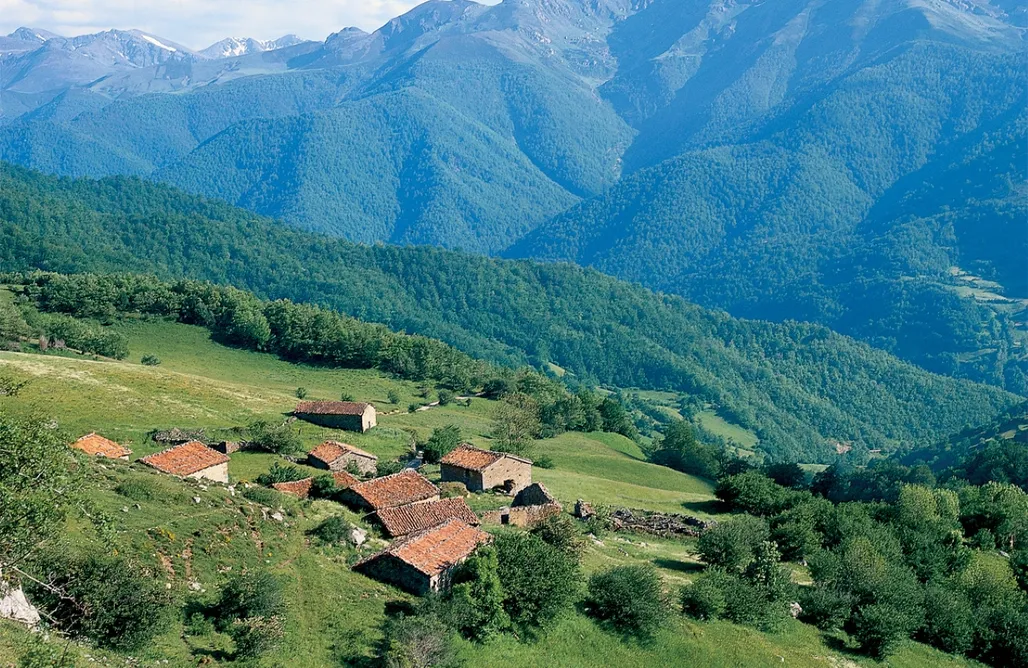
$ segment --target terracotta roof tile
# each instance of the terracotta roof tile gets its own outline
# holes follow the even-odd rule
[[[469,470],[479,471],[484,470],[501,459],[508,458],[528,464],[533,464],[530,460],[503,453],[476,448],[466,443],[460,445],[441,459],[439,463]]]
[[[82,451],[93,456],[99,456],[116,459],[130,455],[132,451],[117,443],[95,433],[91,433],[80,438],[73,443],[71,447]]]
[[[331,474],[335,481],[336,487],[340,489],[347,489],[360,482],[358,478],[344,471],[331,472]]]
[[[440,525],[412,535],[406,538],[395,542],[388,548],[358,563],[355,568],[385,555],[390,555],[408,564],[427,576],[434,576],[463,561],[481,545],[491,542],[491,535],[458,519],[451,519]]]
[[[294,411],[295,414],[338,415],[362,415],[371,404],[362,402],[324,401],[306,401],[298,403]]]
[[[429,499],[439,494],[439,489],[426,478],[416,471],[408,469],[398,473],[373,479],[365,482],[360,482],[351,486],[348,490],[358,496],[374,509],[395,507]]]
[[[277,491],[304,499],[308,498],[313,484],[313,478],[307,478],[295,481],[274,483],[270,486]]]
[[[470,525],[479,525],[479,520],[463,498],[456,497],[432,502],[416,503],[394,508],[383,508],[376,513],[377,518],[390,536],[403,536],[434,527],[452,518],[457,518]]]
[[[179,476],[187,476],[223,463],[230,461],[229,457],[210,448],[198,441],[192,441],[143,458],[140,461],[164,473]]]
[[[348,453],[350,453],[377,460],[377,456],[354,446],[334,441],[325,441],[308,453],[308,456],[319,460],[329,465]]]

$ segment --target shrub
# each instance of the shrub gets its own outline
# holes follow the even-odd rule
[[[317,499],[333,499],[339,491],[334,478],[331,474],[324,474],[314,477],[312,482],[310,496]]]
[[[535,534],[548,544],[562,551],[576,559],[580,558],[585,546],[577,523],[569,515],[561,513],[547,518],[532,529],[531,533]]]
[[[248,426],[247,431],[252,447],[269,452],[287,454],[299,452],[304,448],[299,435],[284,424],[275,426],[263,421],[256,421]]]
[[[160,358],[155,355],[151,354],[147,354],[142,356],[141,360],[141,364],[147,366],[159,366],[161,362]]]
[[[135,650],[145,645],[164,630],[169,620],[170,599],[154,572],[121,558],[92,555],[83,558],[63,555],[51,557],[44,566],[45,574],[40,580],[48,581],[52,587],[30,586],[30,598],[66,633],[88,637],[101,646],[121,650]]]
[[[382,461],[380,460],[377,465],[377,474],[379,477],[400,472],[406,467],[406,462],[398,460],[388,460]]]
[[[535,535],[523,533],[504,533],[497,537],[495,544],[498,557],[500,577],[505,591],[504,607],[516,627],[526,634],[531,634],[534,630],[547,625],[570,609],[578,594],[581,579],[578,562],[566,553],[551,546]]]
[[[694,583],[683,588],[681,596],[681,604],[683,613],[692,618],[700,620],[714,620],[722,618],[725,614],[728,607],[727,596],[733,576],[722,569],[716,568],[711,568],[698,577]]]
[[[343,392],[340,396],[340,400],[346,402],[351,402],[355,401],[354,395],[347,392]]]
[[[649,565],[617,566],[595,574],[589,579],[586,603],[590,614],[594,617],[609,624],[619,631],[631,635],[646,637],[654,635],[667,615],[667,606],[660,577],[655,568]]]
[[[271,508],[277,508],[282,505],[283,497],[280,493],[274,490],[263,487],[252,486],[243,490],[242,494],[244,498],[263,506]]]
[[[76,668],[74,657],[68,655],[66,642],[58,644],[40,634],[33,634],[29,641],[29,648],[20,656],[17,664],[18,668]]]
[[[975,613],[968,598],[961,591],[938,586],[929,586],[926,592],[925,605],[925,622],[918,634],[919,639],[948,653],[963,654],[970,650],[974,639],[975,623]]]
[[[390,404],[399,404],[402,398],[399,392],[394,389],[390,389],[387,394],[387,398]]]
[[[424,458],[427,463],[436,463],[443,457],[457,447],[461,441],[461,432],[458,426],[452,424],[444,427],[434,429],[423,449],[424,454]]]
[[[450,390],[446,389],[440,389],[438,392],[438,401],[441,406],[446,406],[452,403],[456,396],[454,392]]]
[[[470,493],[465,485],[459,482],[444,482],[439,485],[442,498],[464,497],[468,497]]]
[[[415,403],[410,403],[408,406],[408,412],[413,414],[414,413],[418,411],[418,410],[421,406],[421,404]]]
[[[908,619],[906,615],[890,605],[884,604],[872,604],[859,609],[854,619],[854,635],[866,653],[878,659],[884,659],[894,652],[898,646],[908,636],[907,625]]]
[[[202,637],[212,634],[216,630],[213,621],[206,615],[202,612],[194,612],[187,617],[184,623],[184,629],[186,633],[191,636]]]
[[[295,396],[299,399],[304,399],[308,396],[308,392],[307,388],[303,387],[298,387],[295,391]]]
[[[151,501],[162,498],[164,495],[160,485],[155,480],[146,478],[131,478],[133,479],[123,480],[115,487],[114,491],[118,494],[124,497],[138,502]]]
[[[800,619],[817,627],[822,630],[829,631],[841,629],[850,617],[854,600],[851,595],[820,584],[815,586],[802,588],[798,601],[802,609]]]
[[[260,617],[268,618],[281,617],[285,609],[282,583],[276,576],[264,571],[255,571],[237,575],[230,580],[221,591],[219,599],[214,609],[218,629],[227,630],[234,621]]]
[[[275,648],[281,641],[284,636],[284,630],[281,617],[276,616],[268,617],[260,616],[234,620],[227,630],[236,645],[235,659],[254,659],[264,655]]]
[[[283,465],[279,462],[274,462],[268,471],[260,475],[256,478],[256,482],[262,485],[269,486],[276,483],[291,482],[304,479],[308,476],[297,467],[292,465]]]
[[[309,532],[325,544],[338,544],[344,542],[351,528],[348,522],[342,516],[332,516],[325,519]]]
[[[384,637],[379,657],[386,668],[452,668],[459,665],[451,630],[435,615],[402,616],[387,619],[384,630]]]
[[[766,522],[758,518],[746,515],[731,518],[705,530],[698,541],[698,550],[703,560],[709,565],[723,568],[728,571],[738,573],[745,569],[753,560],[758,546],[769,537],[769,530]]]
[[[444,608],[447,622],[465,637],[474,640],[484,641],[502,632],[510,626],[510,619],[504,608],[504,589],[499,576],[499,563],[495,548],[488,546],[480,549],[463,564],[455,574],[452,588],[446,596]]]
[[[538,456],[534,460],[534,465],[540,468],[545,469],[551,469],[555,468],[555,464],[552,458],[548,455],[543,455]]]

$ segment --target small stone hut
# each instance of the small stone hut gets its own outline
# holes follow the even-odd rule
[[[409,469],[397,473],[355,484],[343,491],[342,500],[355,507],[372,511],[378,511],[384,508],[393,508],[409,504],[439,500],[441,491],[426,478],[416,471]]]
[[[143,458],[139,461],[163,473],[189,479],[204,479],[224,483],[228,483],[228,456],[210,448],[198,441],[192,441]]]
[[[516,496],[511,507],[489,512],[483,515],[483,523],[508,525],[526,528],[532,527],[551,517],[559,514],[563,511],[563,507],[548,491],[542,483],[535,483],[520,491]]]
[[[375,513],[374,517],[382,526],[388,537],[401,537],[422,531],[439,525],[451,519],[459,519],[470,525],[475,526],[479,524],[479,519],[463,498],[457,497],[390,508],[384,508]]]
[[[294,411],[294,415],[298,418],[312,423],[331,428],[363,433],[376,426],[377,422],[377,415],[375,407],[368,403],[336,401],[305,401],[299,403]]]
[[[508,493],[515,494],[532,483],[532,462],[527,459],[504,453],[479,449],[464,443],[440,459],[442,482],[461,482],[471,491],[478,492],[500,487],[505,489]]]
[[[395,542],[388,548],[357,563],[353,569],[375,579],[395,585],[409,592],[419,595],[445,590],[449,587],[454,569],[462,563],[480,546],[492,541],[491,535],[458,519],[454,518],[434,527]]]
[[[92,456],[128,461],[132,451],[113,441],[99,435],[94,432],[86,435],[80,438],[71,444],[71,447]]]
[[[377,470],[377,456],[354,446],[334,441],[325,441],[308,453],[308,465],[313,467],[331,471],[343,471],[353,464],[361,474],[375,474]]]

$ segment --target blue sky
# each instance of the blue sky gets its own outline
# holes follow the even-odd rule
[[[0,0],[0,34],[7,34],[21,26],[46,29],[67,36],[95,32],[112,28],[130,29],[135,28],[161,36],[189,47],[199,49],[228,36],[270,39],[293,33],[305,38],[320,40],[344,27],[355,26],[371,31],[418,4],[422,0]],[[486,0],[486,4],[495,4],[497,0]]]

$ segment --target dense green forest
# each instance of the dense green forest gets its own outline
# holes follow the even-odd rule
[[[434,249],[363,246],[293,230],[244,211],[134,179],[74,180],[43,176],[12,166],[0,171],[1,266],[8,271],[32,270],[154,273],[163,278],[192,278],[237,286],[271,299],[288,299],[331,307],[354,317],[444,341],[476,357],[508,365],[554,363],[585,383],[681,391],[713,405],[723,417],[757,433],[763,455],[779,459],[830,463],[847,444],[857,460],[873,449],[887,450],[933,442],[964,427],[987,422],[1018,399],[997,389],[929,374],[873,348],[814,325],[741,321],[577,267],[497,260]]]

